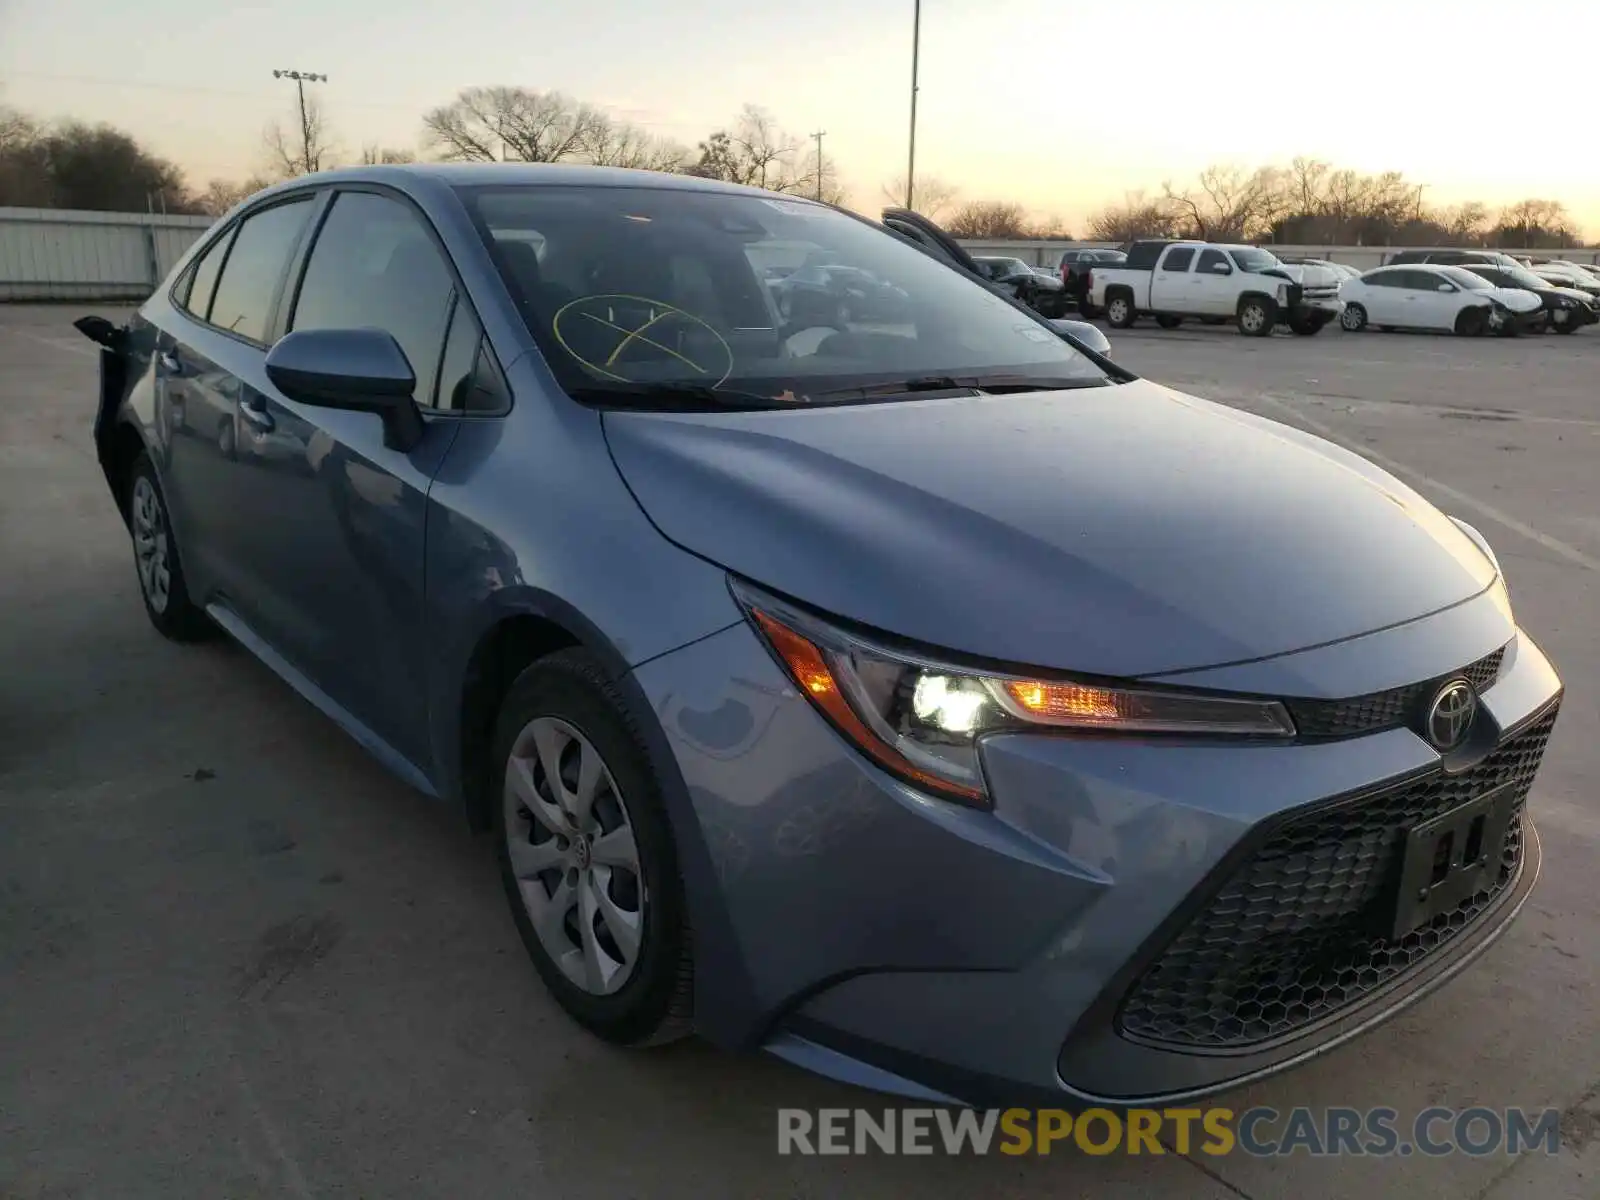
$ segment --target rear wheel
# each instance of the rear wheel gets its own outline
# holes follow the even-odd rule
[[[149,455],[141,452],[132,469],[128,487],[127,516],[143,602],[152,625],[166,638],[181,642],[200,640],[214,629],[204,612],[190,600],[166,502]]]
[[[1157,325],[1164,329],[1174,329],[1182,325],[1183,318],[1179,316],[1166,314],[1161,314],[1156,317]]]
[[[1276,304],[1264,297],[1250,296],[1241,300],[1237,313],[1237,326],[1242,335],[1257,337],[1267,337],[1271,335],[1277,320]]]
[[[1454,331],[1457,336],[1476,337],[1483,334],[1488,324],[1487,312],[1484,308],[1464,308],[1458,315],[1454,324]]]
[[[1138,316],[1130,297],[1122,293],[1117,293],[1108,298],[1105,311],[1107,322],[1113,329],[1124,329],[1131,327]]]
[[[1368,320],[1368,315],[1364,307],[1357,303],[1349,303],[1344,307],[1340,317],[1341,328],[1348,332],[1360,332],[1366,328]]]

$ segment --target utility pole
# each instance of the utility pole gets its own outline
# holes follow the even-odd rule
[[[817,142],[817,157],[815,198],[820,202],[823,198],[823,158],[822,141],[827,131],[815,131],[810,136]]]
[[[311,160],[311,150],[312,130],[310,117],[307,109],[304,88],[304,82],[328,82],[328,75],[294,70],[273,70],[273,78],[286,78],[294,80],[297,84],[298,100],[302,137],[302,152],[301,165],[304,173],[310,174],[314,169]]]
[[[905,207],[909,210],[914,209],[914,182],[919,50],[920,34],[920,0],[914,0],[913,51],[910,102],[910,123],[908,164]]]

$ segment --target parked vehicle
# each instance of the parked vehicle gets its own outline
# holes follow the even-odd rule
[[[1278,255],[1279,261],[1287,265],[1316,267],[1331,272],[1341,284],[1346,279],[1359,278],[1362,272],[1353,266],[1328,260],[1307,257]]]
[[[1600,310],[1595,299],[1579,289],[1556,286],[1525,268],[1509,268],[1480,264],[1473,264],[1462,268],[1498,287],[1527,291],[1540,299],[1547,327],[1568,335],[1580,327],[1600,321]]]
[[[1293,428],[1149,384],[1057,336],[1045,321],[870,223],[814,202],[688,177],[499,163],[360,168],[311,174],[256,194],[199,241],[125,328],[88,317],[79,326],[105,348],[93,440],[131,539],[143,605],[158,631],[181,641],[221,627],[410,783],[490,828],[515,926],[549,992],[575,1021],[613,1043],[645,1046],[692,1032],[881,1089],[961,1104],[1181,1102],[1303,1062],[1388,1018],[1457,972],[1506,929],[1538,878],[1540,847],[1525,800],[1563,697],[1556,671],[1514,620],[1502,570],[1484,537],[1361,457]],[[899,329],[782,322],[754,264],[798,245],[882,279],[911,298]],[[264,429],[305,446],[302,458],[260,460],[250,443]],[[238,417],[245,432],[231,461],[218,456],[212,423]],[[175,431],[162,418],[180,392],[188,415]]]
[[[1092,273],[1092,304],[1104,311],[1112,328],[1130,327],[1141,314],[1153,314],[1164,329],[1178,326],[1185,317],[1234,318],[1242,334],[1268,337],[1278,323],[1286,323],[1297,334],[1314,335],[1340,314],[1339,285],[1336,274],[1316,267],[1286,266],[1268,252],[1255,247],[1187,241],[1148,240],[1133,242],[1126,262],[1119,266],[1096,266]]]
[[[1518,289],[1498,288],[1464,268],[1447,265],[1419,264],[1411,266],[1377,268],[1342,286],[1344,308],[1340,323],[1347,332],[1358,332],[1368,327],[1443,330],[1466,336],[1477,336],[1487,332],[1514,332],[1542,312],[1542,304],[1535,294]]]
[[[1061,317],[1067,308],[1063,285],[1060,280],[1037,271],[1019,259],[1011,257],[997,257],[975,256],[973,260],[988,278],[1008,291],[1023,303],[1048,317]]]
[[[1068,249],[1060,255],[1060,275],[1068,296],[1086,319],[1095,315],[1091,297],[1091,275],[1096,264],[1117,265],[1126,262],[1127,254],[1120,250],[1099,248]]]
[[[1405,265],[1425,263],[1439,265],[1460,265],[1481,264],[1514,267],[1520,264],[1510,255],[1501,251],[1458,249],[1439,250],[1404,250],[1391,255],[1384,265]]]
[[[1526,269],[1555,285],[1578,289],[1593,297],[1600,297],[1600,277],[1593,274],[1578,264],[1555,260],[1539,261]]]
[[[889,208],[882,212],[883,228],[892,235],[908,242],[938,261],[999,296],[1021,306],[1013,291],[993,281],[966,250],[949,233],[921,214],[902,208]],[[1112,355],[1110,342],[1098,327],[1087,322],[1058,317],[1047,319],[1050,326],[1074,342],[1107,358]]]

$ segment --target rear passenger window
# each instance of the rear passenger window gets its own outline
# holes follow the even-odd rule
[[[312,208],[309,197],[273,206],[246,218],[235,236],[212,301],[208,319],[211,324],[261,343],[266,339],[273,303],[290,257]]]
[[[426,406],[434,403],[435,388],[454,291],[453,278],[421,219],[405,203],[370,192],[340,193],[320,231],[307,264],[290,326],[292,330],[378,328],[392,335],[408,359],[416,378],[415,401]],[[449,406],[448,392],[440,397],[440,407]]]
[[[194,270],[190,274],[190,284],[183,308],[202,321],[207,319],[216,282],[233,235],[231,229],[205,251]]]
[[[1175,272],[1187,272],[1194,257],[1194,250],[1190,248],[1175,248],[1169,251],[1163,264],[1163,270]]]

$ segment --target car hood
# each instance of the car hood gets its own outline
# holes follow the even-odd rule
[[[1466,534],[1404,484],[1345,450],[1286,426],[1137,381],[1123,385],[1018,395],[946,398],[819,409],[705,414],[606,413],[603,422],[616,464],[642,507],[666,537],[737,574],[840,617],[934,647],[1021,665],[1117,676],[1151,675],[1278,655],[1400,624],[1474,597],[1494,581],[1494,568]]]
[[[1534,311],[1542,307],[1542,302],[1535,293],[1521,288],[1493,287],[1487,291],[1494,299],[1512,311],[1521,313]]]

